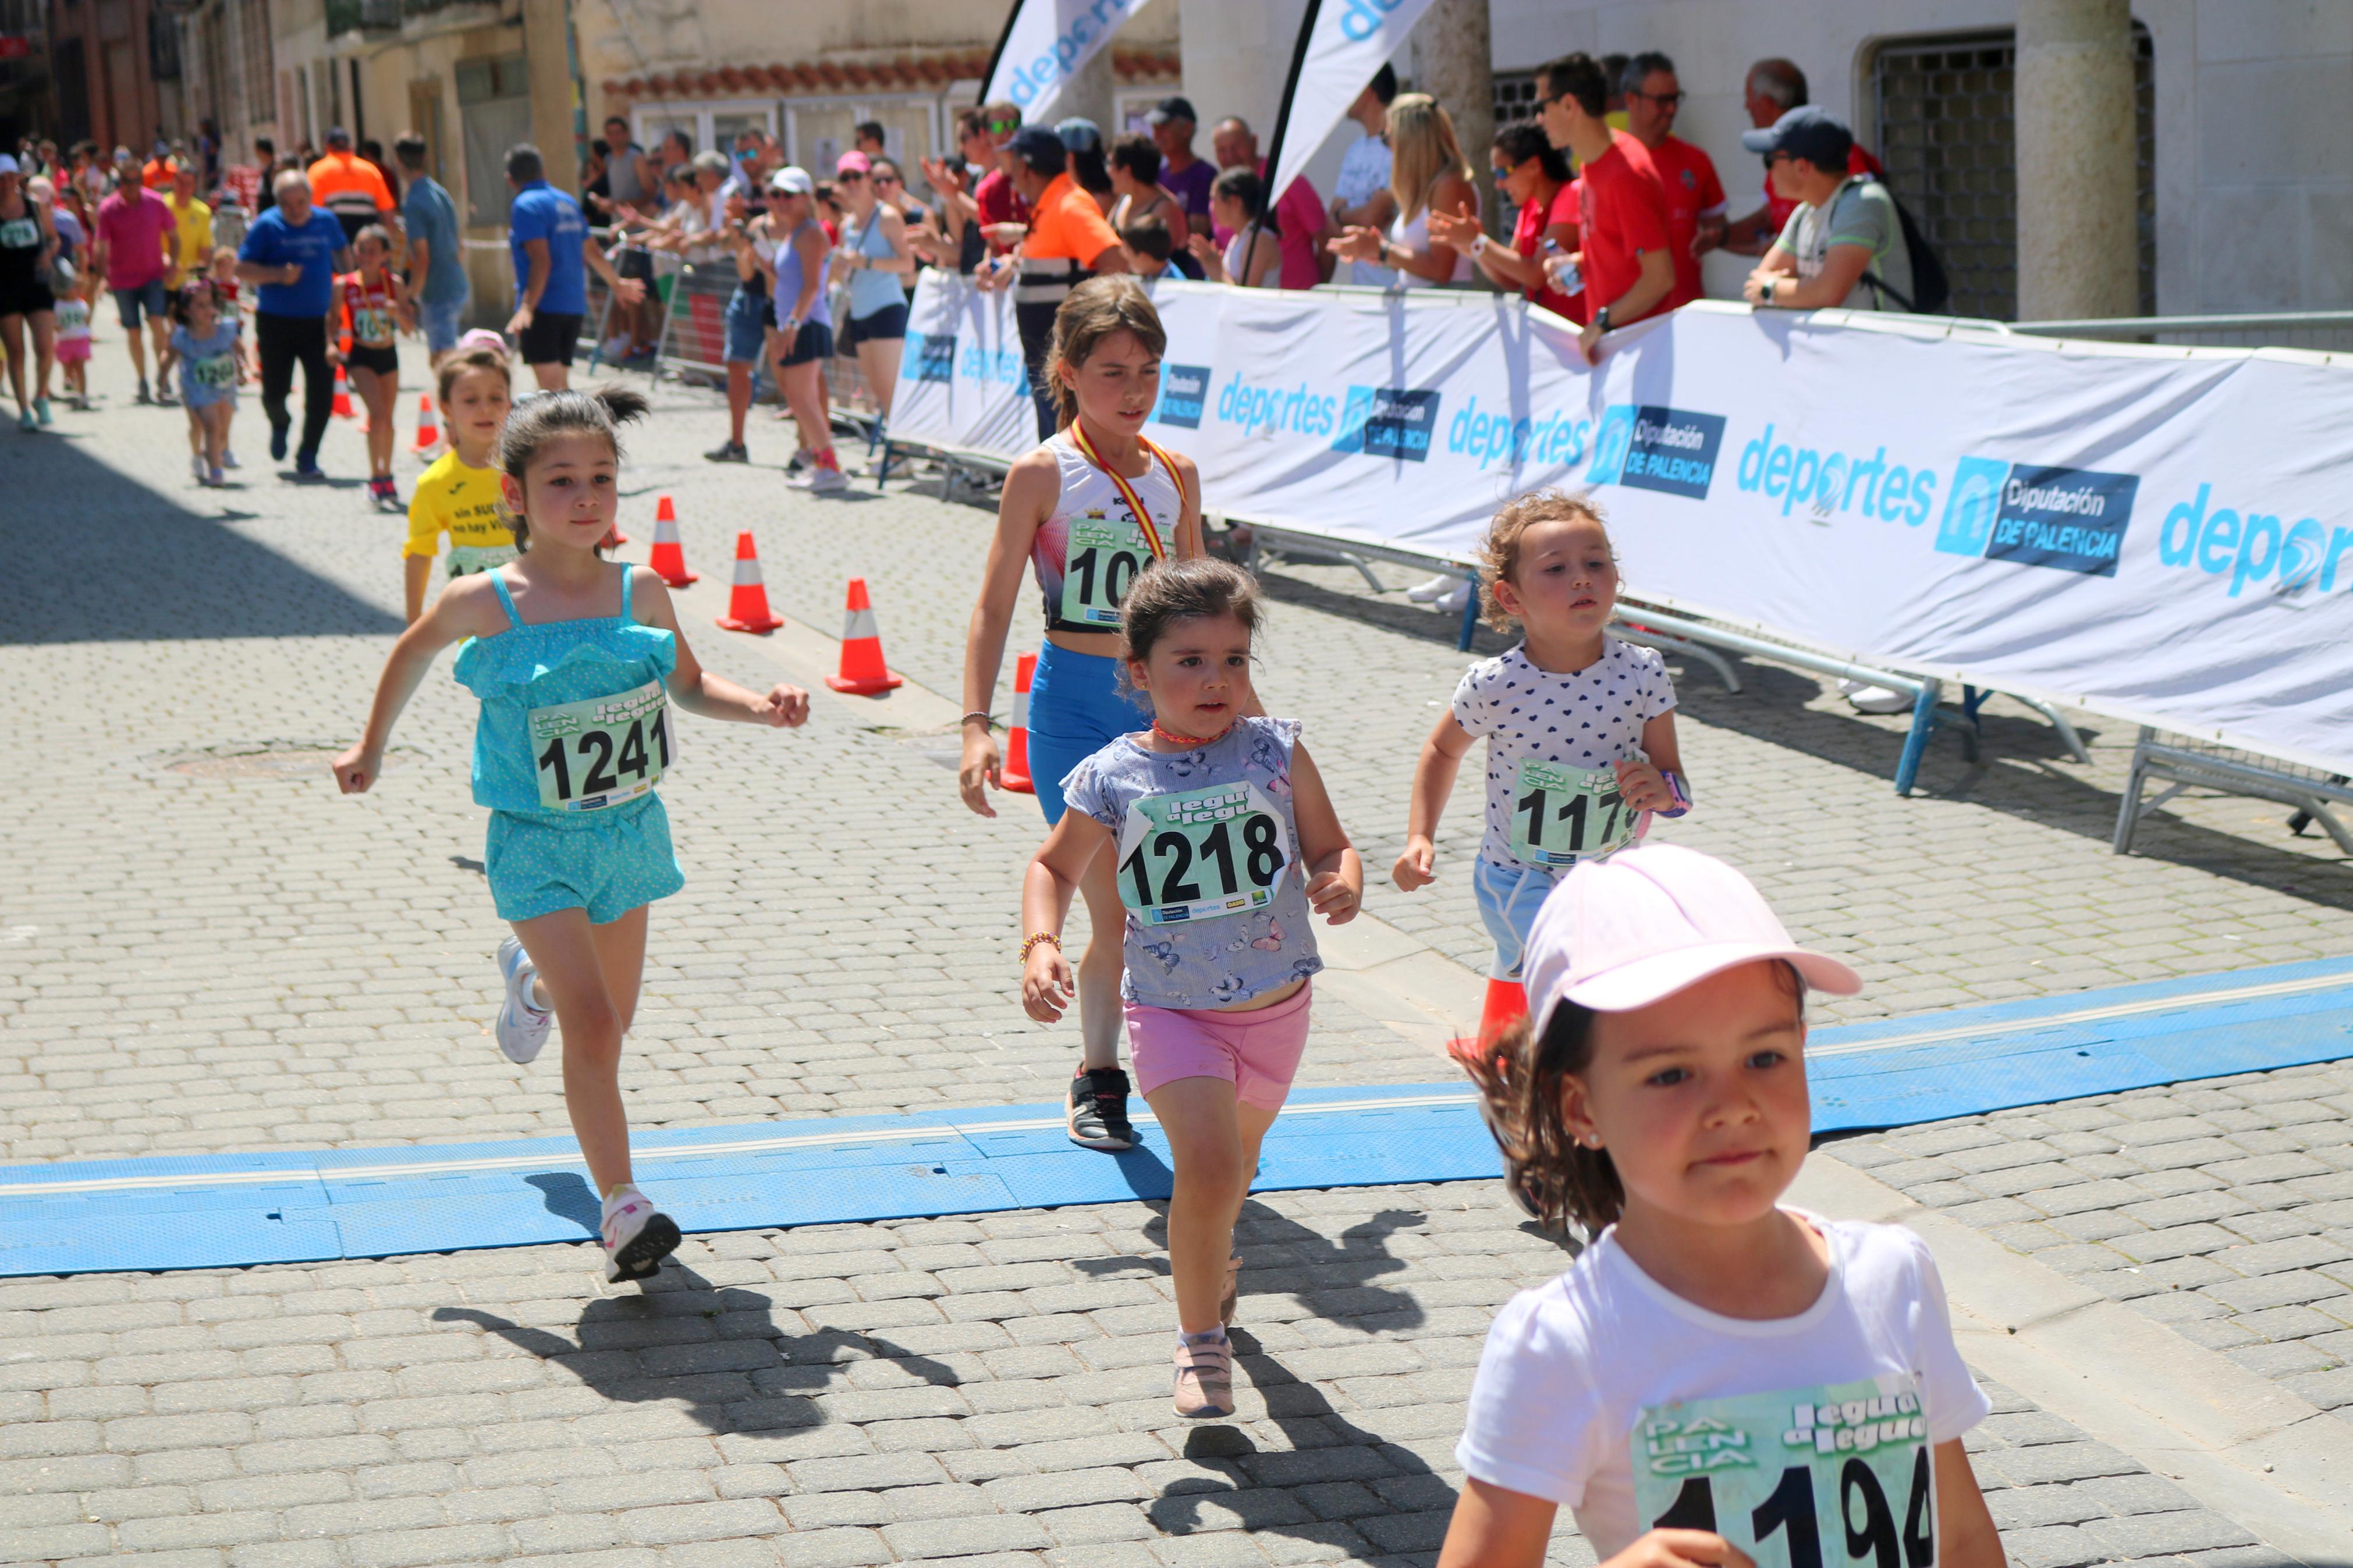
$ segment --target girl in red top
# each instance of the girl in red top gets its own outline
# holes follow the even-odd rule
[[[367,406],[367,439],[371,468],[369,496],[379,510],[402,511],[391,475],[395,434],[394,409],[399,389],[396,331],[416,330],[402,282],[389,268],[393,247],[389,233],[380,225],[368,225],[356,235],[352,247],[358,270],[336,279],[346,347],[330,346],[329,357],[348,365],[352,384]]]

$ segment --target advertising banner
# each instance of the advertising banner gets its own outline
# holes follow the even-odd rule
[[[1546,485],[1592,492],[1608,515],[1629,595],[1884,668],[2012,691],[2353,773],[2353,370],[2295,357],[2060,342],[1905,318],[1766,311],[1704,302],[1614,335],[1600,368],[1582,363],[1571,325],[1511,300],[1464,293],[1243,290],[1165,280],[1153,289],[1168,333],[1160,400],[1146,434],[1197,460],[1209,513],[1469,560],[1493,511],[1509,497]],[[988,436],[952,443],[1014,457],[1031,444],[1026,395],[966,350],[994,341],[1018,371],[1008,306],[925,274],[916,314],[957,334],[944,350],[911,332],[894,437],[951,427]],[[910,399],[919,358],[944,377]]]
[[[1293,63],[1293,87],[1279,115],[1275,168],[1267,189],[1286,192],[1377,72],[1396,55],[1432,0],[1314,0],[1314,16],[1302,41],[1300,58]]]
[[[1050,110],[1065,82],[1106,45],[1124,21],[1144,9],[1150,0],[1017,0],[993,59],[981,101],[1011,101],[1021,108],[1024,122],[1052,121]]]

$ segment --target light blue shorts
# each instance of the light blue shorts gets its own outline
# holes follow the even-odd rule
[[[1059,822],[1067,806],[1060,782],[1082,762],[1124,734],[1141,731],[1150,724],[1153,711],[1144,700],[1120,684],[1121,661],[1113,658],[1077,653],[1044,642],[1033,674],[1029,710],[1029,757],[1036,795],[1050,827]]]
[[[1482,858],[1474,860],[1471,881],[1484,926],[1498,946],[1491,977],[1516,983],[1523,982],[1525,952],[1533,921],[1556,885],[1556,873],[1543,868],[1497,866]]]
[[[607,815],[598,813],[560,826],[545,818],[500,811],[491,814],[484,862],[498,916],[511,923],[568,909],[584,909],[592,923],[601,925],[683,888],[683,878],[672,850],[666,812],[657,795]]]
[[[461,296],[457,300],[440,303],[418,301],[415,309],[430,355],[438,355],[454,348],[462,330],[464,316],[470,303],[469,296]]]

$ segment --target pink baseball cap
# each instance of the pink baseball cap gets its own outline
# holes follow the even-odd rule
[[[837,161],[837,174],[854,172],[863,174],[871,171],[871,159],[865,153],[853,150],[840,154]]]
[[[1580,862],[1544,903],[1530,930],[1525,956],[1525,984],[1535,1029],[1541,1034],[1555,1005],[1565,999],[1596,1011],[1628,1011],[1651,1005],[1725,970],[1758,960],[1786,960],[1814,988],[1843,995],[1860,991],[1861,980],[1845,963],[1797,945],[1755,887],[1737,870],[1715,858],[1679,845],[1662,843],[1635,846],[1601,859]]]

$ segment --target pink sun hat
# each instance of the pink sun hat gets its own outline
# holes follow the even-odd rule
[[[1649,1005],[1723,971],[1758,960],[1785,960],[1814,988],[1841,995],[1859,992],[1862,981],[1848,964],[1796,944],[1754,885],[1732,866],[1692,848],[1662,843],[1641,845],[1577,865],[1544,903],[1531,928],[1525,957],[1525,984],[1534,1026],[1539,1035],[1562,999],[1596,1011],[1621,1012]]]

